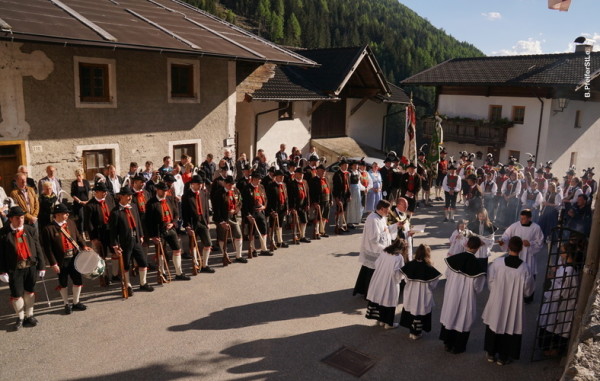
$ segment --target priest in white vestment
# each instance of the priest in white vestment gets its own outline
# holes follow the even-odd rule
[[[520,237],[523,241],[523,249],[519,254],[519,258],[526,263],[535,279],[537,272],[536,255],[544,246],[544,236],[540,226],[532,221],[532,213],[530,209],[525,209],[520,212],[520,220],[509,226],[503,234],[501,239],[499,242],[501,248],[506,249],[506,243],[514,236]],[[530,297],[526,298],[525,302],[530,304],[533,300],[533,292]]]
[[[360,294],[367,296],[369,284],[375,268],[375,262],[384,248],[388,247],[398,235],[399,223],[387,226],[387,218],[391,205],[389,201],[385,200],[380,200],[376,207],[376,211],[371,213],[367,218],[365,222],[361,244],[359,255],[359,261],[362,265],[354,288],[353,295]]]
[[[484,348],[487,353],[488,362],[495,362],[499,365],[504,365],[513,360],[520,359],[521,339],[523,328],[523,299],[533,293],[535,285],[533,277],[528,266],[519,257],[519,253],[523,248],[523,240],[516,235],[508,240],[508,247],[509,255],[497,258],[490,266],[488,272],[488,286],[490,290],[490,294],[482,316],[486,328]]]

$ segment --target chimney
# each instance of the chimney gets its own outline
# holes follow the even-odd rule
[[[591,51],[593,47],[593,40],[588,41],[585,37],[581,36],[574,40],[575,46],[575,53],[581,53],[587,51]]]

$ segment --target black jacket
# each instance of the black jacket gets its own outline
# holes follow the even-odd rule
[[[350,173],[348,172],[347,178],[342,171],[339,170],[334,173],[333,178],[333,196],[342,200],[346,200],[346,199],[350,198],[349,179]]]
[[[289,200],[288,204],[290,209],[303,209],[307,208],[310,204],[310,194],[308,185],[306,181],[302,179],[302,185],[304,188],[305,198],[303,199],[300,198],[300,188],[301,186],[299,182],[293,179],[288,185],[288,192]]]
[[[108,224],[104,224],[102,209],[100,204],[94,196],[85,206],[84,209],[84,216],[85,214],[84,223],[85,223],[84,230],[87,231],[91,240],[97,239],[101,239],[100,233],[106,231]],[[112,197],[108,193],[105,199],[108,210],[110,214],[115,207],[115,203]]]
[[[109,219],[110,245],[113,246],[120,245],[124,251],[131,250],[136,243],[140,243],[143,232],[142,231],[142,222],[139,216],[139,213],[136,205],[131,205],[131,212],[135,222],[135,236],[132,235],[133,231],[130,227],[126,215],[125,208],[118,204],[112,211]]]
[[[42,237],[44,244],[44,251],[47,259],[50,266],[57,264],[61,267],[64,256],[63,239],[63,234],[59,226],[56,222],[54,222],[47,226],[46,226],[42,232]],[[75,222],[73,220],[67,219],[66,223],[69,234],[76,242],[81,250],[86,245],[81,233],[77,229]]]
[[[11,273],[16,270],[17,262],[17,245],[15,236],[9,224],[8,224],[1,229],[0,230],[0,273]],[[37,271],[45,268],[45,264],[43,252],[39,239],[37,229],[30,225],[26,225],[22,228],[25,230],[24,236],[30,250],[31,258],[36,264]]]
[[[200,216],[198,212],[196,202],[196,193],[189,187],[183,194],[181,203],[183,226],[188,227],[195,228],[198,222],[208,226],[208,214],[207,192],[204,190],[199,190],[199,195],[202,212]]]
[[[163,212],[161,203],[156,196],[148,202],[144,221],[146,234],[150,237],[158,237],[166,231],[166,225],[163,221]],[[168,204],[171,214],[171,223],[175,224],[179,218],[179,214],[176,202],[172,196],[166,196],[167,206]]]
[[[285,202],[281,204],[280,196],[280,192],[279,185],[273,180],[265,189],[268,199],[266,212],[270,213],[274,211],[277,212],[288,209],[288,200],[289,202],[287,187],[285,183],[282,183],[283,187],[283,191],[285,198]]]

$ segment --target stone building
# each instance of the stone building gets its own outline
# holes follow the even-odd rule
[[[314,62],[177,0],[155,0],[99,1],[95,0],[29,1],[0,0],[0,177],[6,190],[19,164],[29,165],[32,178],[42,178],[46,165],[55,164],[62,179],[74,178],[73,170],[83,167],[89,178],[107,164],[114,164],[120,173],[127,171],[129,162],[152,160],[159,167],[163,156],[170,155],[177,159],[183,153],[191,154],[198,164],[209,151],[220,157],[224,148],[235,148],[236,88],[244,79],[237,71],[250,72],[265,63],[308,66],[315,66]]]

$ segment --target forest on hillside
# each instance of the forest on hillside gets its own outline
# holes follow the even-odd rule
[[[395,84],[411,75],[451,58],[464,57],[483,56],[482,52],[469,43],[458,41],[396,0],[186,0],[187,2],[235,24],[239,24],[272,41],[289,47],[316,48],[360,46],[370,44],[388,80]]]

